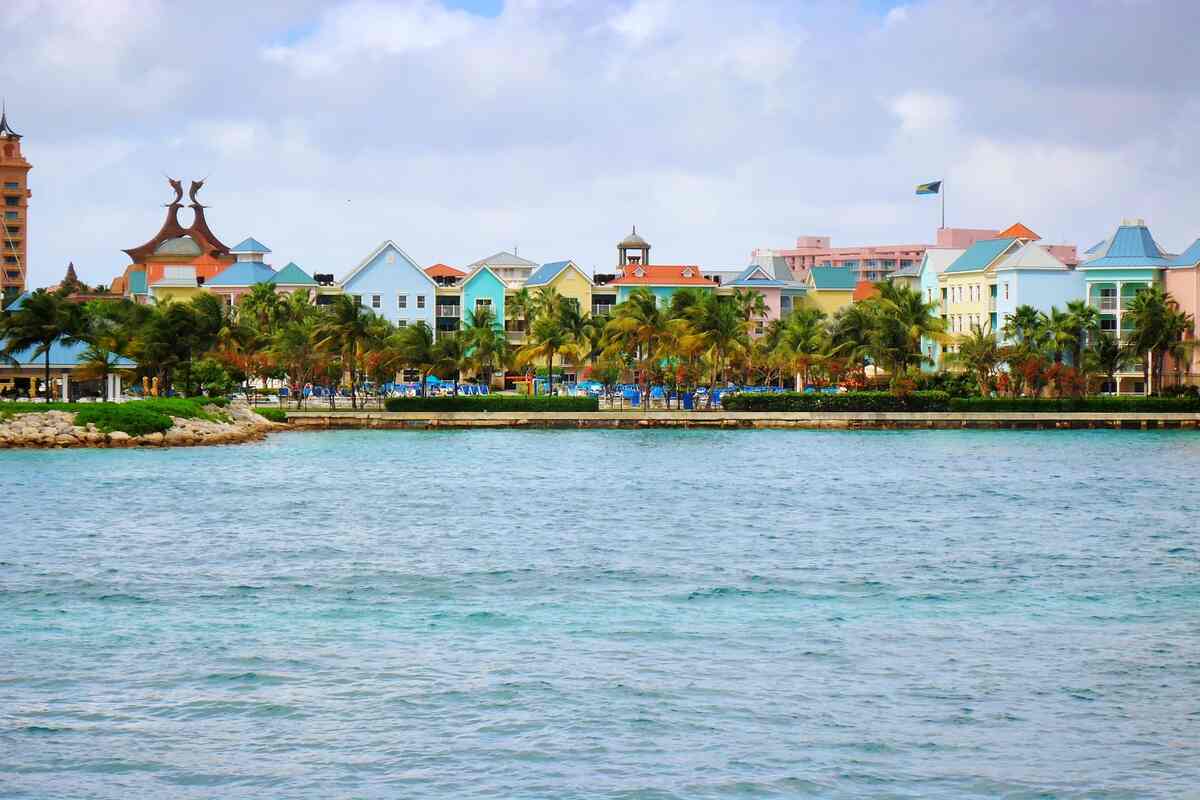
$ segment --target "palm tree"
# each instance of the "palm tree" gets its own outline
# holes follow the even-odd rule
[[[543,317],[554,316],[559,313],[564,299],[554,287],[546,286],[539,289],[534,293],[530,317],[529,318],[530,324]]]
[[[921,345],[923,338],[941,341],[945,339],[945,324],[937,312],[937,303],[925,300],[920,291],[897,283],[886,282],[879,285],[880,293],[874,301],[877,307],[878,323],[881,334],[876,340],[882,350],[894,360],[893,376],[907,372],[911,366],[918,365],[925,359]]]
[[[1106,333],[1102,333],[1097,336],[1094,346],[1085,353],[1084,360],[1091,367],[1105,375],[1107,382],[1115,383],[1115,375],[1123,369],[1130,360],[1130,353],[1120,342],[1117,337]]]
[[[1069,312],[1064,312],[1053,306],[1045,317],[1045,327],[1047,338],[1053,353],[1053,359],[1056,364],[1061,364],[1064,352],[1068,350],[1074,351],[1079,344],[1078,320]]]
[[[986,397],[996,371],[1005,359],[1004,349],[998,343],[994,334],[986,327],[972,325],[970,332],[957,337],[957,351],[948,355],[947,360],[951,363],[960,364],[975,375],[981,394]]]
[[[467,312],[463,334],[467,365],[483,378],[485,384],[490,385],[492,376],[496,370],[502,369],[507,357],[508,347],[507,339],[491,307],[481,306],[472,311]]]
[[[239,301],[239,310],[253,320],[260,332],[269,332],[279,316],[281,305],[280,298],[272,284],[262,282],[252,285],[249,292],[241,297]]]
[[[507,320],[517,323],[529,323],[534,313],[535,305],[535,299],[531,291],[526,288],[522,288],[505,298],[505,311]]]
[[[576,345],[575,350],[579,362],[593,359],[598,350],[596,346],[599,337],[596,327],[590,315],[580,309],[578,302],[571,298],[561,298],[557,312],[557,319],[566,332],[571,341]],[[582,363],[575,363],[576,368],[581,367]]]
[[[57,341],[67,344],[74,344],[81,340],[80,333],[71,312],[64,307],[68,304],[59,295],[39,288],[25,299],[20,309],[12,313],[4,320],[3,329],[4,346],[2,351],[7,360],[14,358],[16,354],[31,349],[32,358],[44,358],[44,380],[48,402],[51,398],[50,353],[52,345]]]
[[[1089,304],[1084,300],[1073,300],[1066,303],[1067,312],[1072,318],[1072,331],[1074,338],[1072,350],[1072,364],[1078,368],[1082,368],[1082,351],[1087,342],[1100,331],[1100,321],[1101,317],[1099,309]]]
[[[1128,313],[1133,325],[1130,345],[1135,352],[1147,354],[1145,369],[1147,394],[1151,394],[1161,387],[1167,352],[1177,348],[1187,334],[1194,329],[1194,321],[1191,315],[1181,311],[1176,301],[1158,285],[1151,285],[1140,290],[1130,303]]]
[[[1031,305],[1021,305],[1016,308],[1012,314],[1008,316],[1003,325],[1001,331],[1006,340],[1010,340],[1019,347],[1023,347],[1027,350],[1038,350],[1044,337],[1045,315]]]
[[[864,384],[866,380],[866,367],[873,352],[875,339],[874,332],[878,327],[877,310],[878,306],[873,302],[858,302],[838,309],[831,321],[832,343],[838,355],[852,363],[859,369]]]
[[[446,374],[453,372],[456,376],[453,394],[458,395],[458,384],[462,377],[462,373],[469,365],[465,335],[454,333],[444,333],[436,339],[435,348],[435,370],[440,373]]]
[[[555,316],[538,316],[531,329],[529,342],[519,350],[516,357],[519,364],[535,363],[540,358],[546,358],[548,377],[548,395],[553,395],[553,370],[554,356],[560,353],[569,358],[578,352],[570,334]]]
[[[723,373],[727,359],[745,352],[750,344],[743,313],[733,298],[708,293],[702,302],[692,308],[689,317],[696,340],[701,343],[701,350],[711,355],[713,363],[712,386],[715,388]],[[711,403],[712,395],[710,391],[707,402]]]
[[[644,399],[648,401],[650,372],[658,353],[661,338],[666,334],[668,318],[659,307],[657,298],[648,288],[639,286],[633,289],[626,300],[614,307],[612,317],[605,328],[606,352],[629,354],[638,362],[641,379],[639,383]]]
[[[420,378],[420,394],[423,398],[426,393],[426,383],[428,376],[444,362],[436,346],[434,332],[426,322],[420,321],[400,329],[394,336],[393,344],[400,363],[419,372]]]
[[[295,400],[298,408],[303,400],[303,387],[317,377],[329,360],[329,350],[322,346],[321,321],[313,315],[304,318],[289,320],[277,328],[272,337],[270,349],[275,358],[285,369],[289,378],[301,389],[295,393]]]
[[[350,373],[352,408],[357,408],[357,385],[359,377],[359,370],[366,346],[371,337],[371,323],[375,315],[368,309],[362,306],[350,295],[338,295],[330,307],[329,315],[320,326],[321,336],[320,343],[322,347],[333,347],[341,353],[344,365]]]
[[[801,391],[809,383],[812,367],[827,360],[831,349],[824,312],[814,307],[804,306],[795,310],[786,318],[780,335],[778,348],[781,360],[787,364],[795,374],[795,391]]]

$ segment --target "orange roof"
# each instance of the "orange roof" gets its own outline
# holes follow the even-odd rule
[[[998,239],[1009,238],[1016,238],[1025,240],[1036,241],[1042,238],[1026,226],[1018,222],[997,234],[994,238]]]
[[[876,284],[867,280],[861,280],[857,282],[852,295],[852,301],[857,302],[880,295],[880,290]]]
[[[703,276],[698,265],[651,265],[631,264],[626,266],[624,276],[610,282],[608,286],[633,285],[667,285],[671,286],[692,285],[714,287],[715,282]]]
[[[442,263],[437,263],[425,269],[427,275],[434,278],[441,277],[464,277],[467,273],[463,271]]]

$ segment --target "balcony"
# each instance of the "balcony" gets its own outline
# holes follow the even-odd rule
[[[609,315],[611,313],[613,306],[612,304],[593,304],[591,312],[593,316]]]
[[[461,306],[457,305],[437,305],[435,308],[435,315],[438,317],[449,317],[458,318],[460,315],[460,310]]]

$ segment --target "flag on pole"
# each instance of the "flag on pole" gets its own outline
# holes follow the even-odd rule
[[[920,195],[939,194],[941,187],[942,181],[937,181],[921,184],[916,187],[916,194]]]

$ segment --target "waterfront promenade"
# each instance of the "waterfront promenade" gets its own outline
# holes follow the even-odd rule
[[[1142,429],[1198,428],[1200,412],[1066,412],[1050,411],[1024,412],[826,412],[690,411],[641,411],[549,412],[287,411],[288,424],[297,429],[418,429],[441,428],[637,429],[654,428],[849,429],[950,429],[973,428],[1015,429],[1078,429],[1101,428]]]

